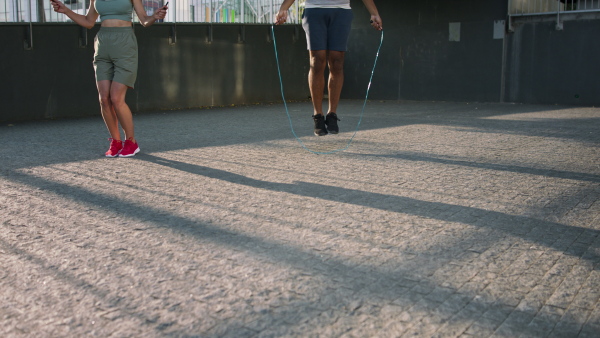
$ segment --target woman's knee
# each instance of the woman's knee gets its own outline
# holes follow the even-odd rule
[[[118,108],[125,104],[125,97],[116,95],[111,95],[110,97],[110,101],[113,106]]]
[[[112,105],[116,108],[118,108],[126,104],[125,99],[128,87],[125,85],[120,83],[114,82],[113,82],[110,89],[110,97]]]
[[[99,94],[99,101],[102,106],[105,106],[113,104],[110,96],[109,93],[105,93],[101,92]]]

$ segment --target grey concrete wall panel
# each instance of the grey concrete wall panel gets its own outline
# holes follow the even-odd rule
[[[138,112],[236,104],[250,104],[259,102],[282,101],[269,25],[212,25],[212,42],[208,38],[211,25],[176,25],[177,40],[174,45],[168,44],[171,25],[165,24],[146,28],[136,25],[135,29],[139,45],[139,70],[135,88],[128,93],[127,101],[134,112]],[[99,27],[88,31],[89,44],[85,49],[79,46],[80,27],[71,24],[33,25],[34,50],[24,50],[23,44],[25,25],[0,25],[0,69],[5,80],[0,83],[3,106],[0,112],[0,121],[11,121],[88,116],[100,113],[92,63],[93,55],[93,39]],[[275,28],[287,99],[292,100],[306,99],[309,95],[307,82],[308,68],[308,58],[304,34],[299,34],[298,26],[284,26]]]
[[[0,29],[0,70],[3,75],[0,84],[0,93],[3,104],[0,113],[0,120],[26,120],[75,116],[81,116],[99,113],[99,108],[92,64],[93,46],[86,48],[79,48],[79,28],[72,25],[60,25],[34,26],[33,33],[34,49],[24,50],[25,25],[2,25]]]
[[[499,101],[501,90],[503,40],[494,39],[494,21],[506,19],[506,4],[475,1],[439,1],[394,1],[377,3],[384,22],[385,33],[380,65],[376,73],[372,90],[372,99],[431,100],[464,101]],[[363,74],[376,49],[372,41],[377,39],[368,22],[369,15],[361,1],[351,1],[355,12],[355,21],[350,43],[350,50],[347,60],[347,80],[343,95],[347,98],[359,98],[367,87]],[[460,23],[460,42],[449,41],[449,22]]]
[[[416,1],[376,1],[384,21],[385,39],[371,88],[370,99],[403,100],[470,101],[600,105],[600,45],[596,41],[600,33],[600,20],[584,18],[564,22],[563,31],[556,31],[554,22],[535,21],[520,23],[503,39],[498,23],[506,19],[507,1],[454,0],[438,0]],[[169,45],[170,24],[158,24],[148,29],[135,25],[140,48],[140,67],[136,88],[128,93],[127,101],[135,112],[276,101],[280,101],[279,83],[268,25],[176,24],[177,42]],[[83,49],[79,45],[80,28],[72,24],[33,24],[33,50],[23,49],[27,24],[1,24],[0,29],[0,69],[2,73],[0,121],[27,120],[84,116],[100,114],[92,65],[93,39],[99,27],[88,31],[89,45]],[[364,99],[381,34],[370,27],[368,14],[361,0],[351,0],[355,15],[345,66],[345,81],[342,99]],[[290,100],[306,99],[309,95],[307,80],[309,62],[304,33],[300,27],[291,25],[276,28],[286,98]],[[449,23],[460,23],[460,41],[450,41]]]
[[[556,31],[554,21],[533,21],[515,26],[515,32],[506,34],[506,40],[502,39],[498,23],[506,19],[507,1],[431,1],[403,1],[377,2],[385,26],[385,42],[371,92],[371,99],[510,102],[554,104],[600,105],[600,83],[597,79],[600,72],[600,45],[596,41],[600,35],[600,19],[581,19],[564,22],[562,31]],[[344,98],[364,98],[370,64],[376,47],[372,45],[377,39],[368,22],[368,14],[360,0],[352,0],[352,4],[355,11],[355,19],[346,66],[346,82],[343,93]],[[460,42],[449,41],[449,23],[461,23]],[[503,66],[503,54],[506,60]]]
[[[516,26],[514,32],[508,36],[507,71],[507,83],[506,92],[507,100],[513,102],[582,105],[600,105],[600,45],[597,40],[600,35],[600,20],[583,20],[581,21],[567,21],[563,23],[563,30],[557,32],[554,22],[534,22]]]

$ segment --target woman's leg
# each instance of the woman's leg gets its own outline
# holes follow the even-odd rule
[[[127,139],[135,143],[134,126],[132,114],[130,109],[126,103],[125,98],[128,88],[126,85],[113,81],[110,87],[110,100],[115,113],[118,120],[124,132],[126,141]]]
[[[117,140],[121,140],[120,132],[118,123],[119,123],[117,116],[112,103],[110,94],[112,81],[108,80],[97,81],[97,88],[98,90],[102,116],[112,139]]]

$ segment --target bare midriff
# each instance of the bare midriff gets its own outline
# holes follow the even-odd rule
[[[104,27],[131,27],[133,22],[121,20],[117,19],[107,19],[103,21],[102,20],[101,26]]]

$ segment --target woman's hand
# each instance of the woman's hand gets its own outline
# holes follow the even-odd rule
[[[283,10],[283,9],[278,12],[278,13],[275,20],[275,24],[278,25],[284,24],[287,21],[288,17],[288,10]]]
[[[167,13],[168,7],[168,5],[166,5],[154,12],[153,17],[156,20],[160,20],[164,19]]]
[[[65,4],[58,0],[50,0],[52,7],[55,12],[64,14],[66,13],[68,9]]]

